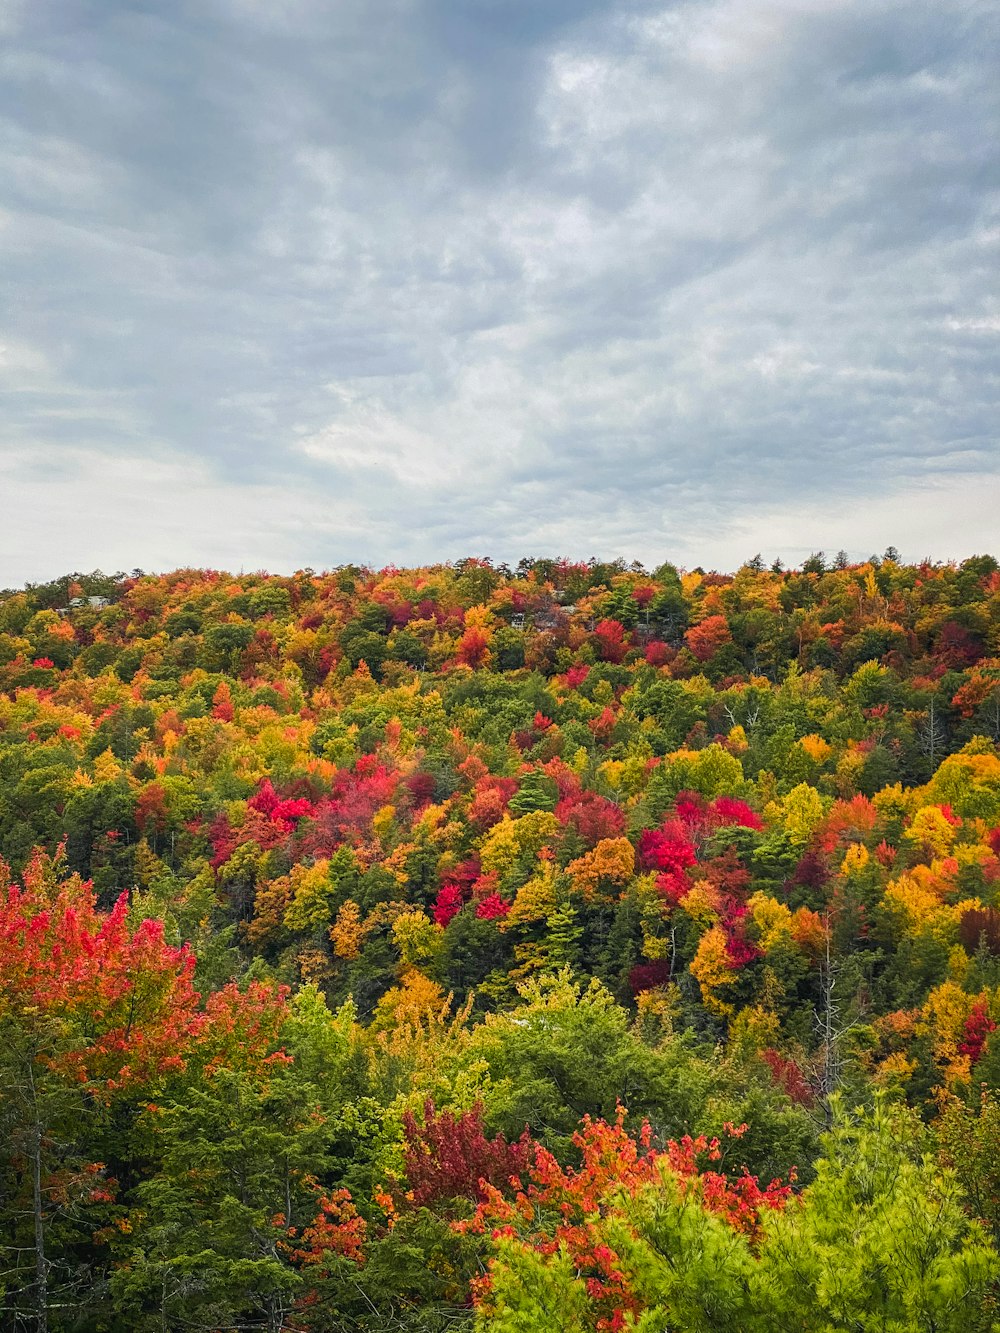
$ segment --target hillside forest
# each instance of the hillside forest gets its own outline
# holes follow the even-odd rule
[[[284,577],[186,569],[167,574],[80,574],[0,594],[0,1327],[13,1333],[230,1333],[618,1333],[975,1333],[1000,1328],[1000,566],[993,557],[906,565],[892,549],[861,564],[816,554],[795,570],[752,559],[733,574],[526,558],[515,569],[478,558],[419,569],[345,567]]]

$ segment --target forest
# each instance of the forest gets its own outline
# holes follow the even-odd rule
[[[531,558],[511,567],[476,557],[419,569],[346,567],[281,576],[184,569],[166,575],[81,573],[0,593],[0,1327],[13,1333],[280,1333],[828,1333],[988,1333],[1000,1324],[1000,564],[991,556],[907,565],[893,548],[862,563],[818,553],[793,570],[754,557],[734,573]]]

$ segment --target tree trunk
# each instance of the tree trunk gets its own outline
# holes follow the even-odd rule
[[[47,1333],[48,1328],[47,1315],[48,1298],[47,1287],[47,1266],[45,1254],[45,1240],[42,1189],[42,1167],[41,1152],[42,1136],[41,1125],[36,1117],[33,1133],[33,1153],[32,1157],[33,1179],[33,1210],[36,1289],[36,1333]]]

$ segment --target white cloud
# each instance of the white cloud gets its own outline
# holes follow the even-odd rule
[[[1000,459],[994,355],[997,205],[988,188],[1000,155],[997,43],[983,10],[950,0],[931,10],[895,0],[701,0],[668,7],[586,0],[574,6],[449,4],[446,0],[212,1],[193,24],[182,9],[164,19],[108,0],[105,21],[80,34],[70,61],[39,6],[6,57],[9,190],[0,226],[6,305],[17,314],[0,374],[17,391],[5,422],[12,508],[34,514],[35,541],[16,553],[26,578],[37,553],[91,549],[115,565],[314,563],[362,558],[431,559],[476,551],[622,554],[724,565],[756,550],[905,546],[899,524],[942,556],[965,538]]]

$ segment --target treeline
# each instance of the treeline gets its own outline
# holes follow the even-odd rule
[[[796,571],[750,561],[733,575],[545,560],[268,576],[184,570],[167,575],[76,575],[0,597],[0,1116],[0,1310],[11,1329],[528,1330],[987,1329],[993,1327],[1000,1195],[1000,567],[992,557],[909,567],[892,552],[859,565],[814,556]]]

